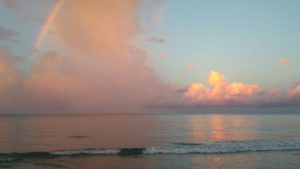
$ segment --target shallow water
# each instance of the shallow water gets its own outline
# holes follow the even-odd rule
[[[1,167],[5,168],[28,169],[54,169],[58,168],[75,169],[127,169],[170,169],[219,169],[264,169],[268,168],[277,169],[299,169],[300,163],[299,159],[300,155],[300,151],[292,151],[290,152],[267,152],[247,153],[229,154],[199,155],[195,154],[181,155],[149,155],[125,156],[87,156],[71,157],[49,158],[24,159],[20,161],[12,163],[2,163]]]
[[[249,115],[243,114],[165,114],[143,115],[130,114],[130,115],[29,115],[0,115],[0,168],[110,168],[146,168],[299,168],[300,148],[300,115],[294,114],[266,114],[262,115],[256,114]]]

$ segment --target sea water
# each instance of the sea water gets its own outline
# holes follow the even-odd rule
[[[212,113],[200,114],[170,113],[168,114],[130,114],[96,115],[87,114],[75,115],[0,115],[0,168],[84,168],[154,168],[216,168],[300,168],[300,114],[260,114],[254,113],[250,114]]]

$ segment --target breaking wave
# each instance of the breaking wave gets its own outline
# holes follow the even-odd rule
[[[50,152],[39,152],[17,153],[0,153],[0,159],[13,158],[52,158],[66,156],[82,156],[105,155],[118,155],[122,156],[131,155],[139,155],[146,154],[144,155],[159,154],[212,154],[233,153],[252,152],[275,151],[287,151],[300,150],[300,139],[279,139],[275,140],[256,140],[234,141],[228,141],[216,142],[211,144],[191,143],[175,143],[171,145],[156,147],[134,148],[126,148],[104,149],[96,149],[74,150],[70,150]]]

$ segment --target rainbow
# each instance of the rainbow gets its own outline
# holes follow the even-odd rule
[[[51,10],[50,11],[44,23],[43,24],[33,48],[33,52],[38,51],[41,45],[48,33],[49,29],[51,26],[53,22],[56,18],[61,9],[64,4],[66,0],[57,0],[55,4]]]

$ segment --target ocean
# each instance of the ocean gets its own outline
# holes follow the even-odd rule
[[[300,169],[300,114],[249,114],[227,113],[223,114],[213,113],[202,114],[192,113],[187,114],[181,113],[173,114],[134,114],[92,115],[0,115],[0,168],[33,169],[51,169],[56,168],[79,169],[100,169],[104,168],[115,169],[188,169],[192,168],[199,169],[251,169],[255,168],[260,169],[271,168]]]

